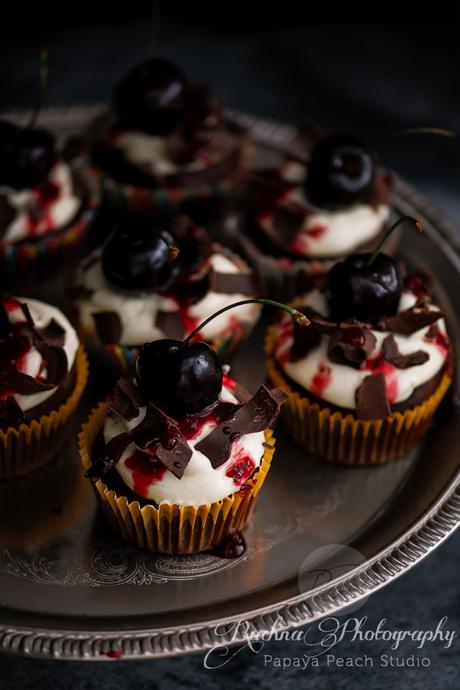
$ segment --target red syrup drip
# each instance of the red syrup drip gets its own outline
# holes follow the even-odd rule
[[[277,359],[281,367],[285,367],[289,360],[290,356],[290,347],[285,347],[288,341],[292,338],[293,328],[292,321],[290,320],[283,324],[282,328],[277,340],[276,345]]]
[[[239,487],[243,486],[255,470],[255,464],[252,458],[249,456],[244,448],[240,448],[236,453],[232,453],[232,463],[226,472],[226,476],[232,479],[235,485]]]
[[[305,232],[308,236],[313,238],[315,239],[319,239],[326,233],[327,229],[327,227],[323,225],[319,224],[315,224],[305,230]]]
[[[375,374],[382,373],[384,377],[386,390],[388,401],[391,405],[395,401],[398,395],[398,384],[396,367],[385,360],[383,355],[381,352],[379,355],[366,361],[364,369],[368,370]]]
[[[209,552],[213,555],[222,558],[232,559],[241,557],[246,551],[246,543],[242,533],[234,528],[231,528],[223,540]]]
[[[330,385],[332,378],[331,372],[331,368],[322,363],[320,363],[318,367],[318,371],[313,377],[311,384],[311,393],[318,397],[322,397],[325,389]]]
[[[51,206],[59,196],[60,190],[59,186],[51,182],[47,182],[33,191],[34,199],[34,204],[26,211],[27,225],[27,231],[29,235],[34,236],[40,231],[41,233],[53,230],[54,226],[53,219],[51,213]]]
[[[122,652],[119,650],[110,650],[106,652],[104,651],[100,651],[100,656],[105,656],[109,658],[116,659],[118,659],[122,657]]]
[[[237,405],[230,403],[219,401],[202,415],[195,415],[187,416],[177,420],[177,424],[181,432],[187,441],[192,440],[200,434],[205,425],[210,424],[217,427],[222,421],[230,416],[233,408],[237,409]]]
[[[236,391],[237,386],[237,382],[233,379],[227,374],[225,374],[224,373],[222,382],[224,387],[229,389],[232,391]]]
[[[163,477],[167,469],[160,461],[149,459],[148,455],[140,451],[136,451],[133,455],[127,458],[124,463],[127,468],[131,470],[133,483],[133,492],[144,498],[148,498],[148,490],[150,486],[160,481]]]
[[[2,303],[2,304],[5,310],[9,313],[11,313],[20,309],[20,307],[19,303],[15,298],[11,297],[7,299],[5,299]]]
[[[12,324],[12,332],[4,341],[0,342],[0,373],[5,373],[13,371],[24,371],[27,355],[31,348],[31,341],[29,336],[24,329],[26,322],[23,321]],[[0,385],[0,399],[5,399],[10,396],[14,396],[14,392]],[[13,309],[6,310],[12,312]],[[6,303],[3,303],[6,309]]]
[[[441,332],[437,324],[433,324],[427,332],[425,339],[432,344],[437,347],[438,350],[443,357],[447,355],[450,349],[450,342],[446,333]]]

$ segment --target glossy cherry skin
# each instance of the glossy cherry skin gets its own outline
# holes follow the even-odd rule
[[[403,283],[398,265],[394,259],[380,252],[370,266],[367,265],[371,254],[353,254],[333,266],[328,275],[328,293],[331,316],[337,322],[356,320],[366,322],[373,322],[396,313],[401,295]]]
[[[167,230],[155,221],[138,217],[131,216],[122,219],[103,247],[101,259],[103,273],[110,284],[125,291],[141,291],[162,290],[169,286],[178,271],[177,262],[171,257],[170,249],[175,245],[174,240]]]
[[[181,120],[186,104],[186,95],[188,82],[184,74],[174,63],[162,58],[150,58],[134,68],[116,85],[114,95],[114,104],[120,123],[124,128],[143,131],[153,135],[163,136],[172,132]]]
[[[215,351],[205,342],[195,342],[185,345],[180,341],[169,339],[161,339],[143,346],[136,361],[136,378],[141,392],[145,399],[150,400],[167,414],[176,418],[200,412],[216,402],[220,394],[222,386],[222,369]]]
[[[307,187],[307,195],[311,203],[317,207],[329,209],[345,207],[366,199],[372,190],[375,176],[375,155],[364,143],[354,137],[342,134],[337,134],[322,139],[313,150],[308,170]]]

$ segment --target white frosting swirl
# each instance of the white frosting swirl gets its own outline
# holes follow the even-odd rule
[[[242,484],[232,478],[231,468],[237,463],[250,461],[251,473],[260,465],[264,452],[264,431],[245,435],[233,442],[229,459],[222,465],[214,470],[209,458],[195,448],[198,442],[208,435],[217,425],[210,419],[199,431],[196,436],[188,441],[193,453],[180,480],[166,468],[161,477],[146,486],[142,497],[160,503],[198,506],[218,501],[241,489]],[[128,421],[117,415],[111,414],[107,416],[104,428],[104,439],[106,443],[119,434],[133,429],[145,418],[146,407],[140,409],[139,415],[135,419]],[[133,471],[127,465],[127,460],[140,450],[133,441],[127,447],[116,465],[116,469],[127,486],[136,493],[136,483]],[[237,401],[230,389],[224,386],[221,392],[220,400],[236,403]],[[144,453],[148,461],[149,455]]]
[[[333,362],[327,356],[329,336],[323,334],[320,344],[304,357],[294,362],[289,361],[289,352],[293,343],[292,321],[283,319],[279,338],[275,351],[275,358],[279,365],[294,382],[311,393],[339,407],[350,409],[356,409],[355,395],[364,379],[373,372],[368,363],[382,353],[382,343],[390,333],[374,330],[372,331],[376,339],[376,344],[368,360],[361,369]],[[417,387],[429,381],[442,370],[448,355],[447,349],[426,338],[430,327],[425,327],[408,336],[393,334],[398,350],[403,356],[419,350],[427,353],[429,357],[425,363],[404,369],[399,369],[387,362],[383,365],[383,371],[389,404],[402,403],[409,398]],[[302,297],[302,304],[314,309],[323,316],[328,316],[326,296],[317,289]],[[405,290],[401,297],[398,311],[403,311],[415,306],[416,298],[412,291]],[[444,320],[440,318],[436,323],[441,334],[447,338]],[[440,310],[432,304],[429,308],[434,311]]]
[[[296,186],[285,193],[278,201],[278,207],[301,209],[305,210],[305,217],[298,233],[288,249],[294,253],[308,257],[319,257],[330,258],[343,256],[352,252],[359,247],[371,241],[379,235],[390,218],[390,209],[388,205],[382,204],[375,207],[364,203],[357,203],[347,208],[336,210],[328,210],[316,208],[310,204],[303,191],[301,186]],[[282,178],[289,182],[300,183],[305,177],[306,168],[298,163],[287,163],[281,171]],[[269,231],[273,230],[273,213],[265,213],[258,218],[261,226]]]
[[[240,300],[247,299],[248,295],[220,293],[211,290],[198,302],[181,310],[175,300],[155,293],[151,294],[135,296],[116,291],[108,284],[102,270],[99,252],[95,252],[96,261],[80,267],[77,276],[77,284],[92,291],[91,296],[85,299],[79,297],[76,301],[80,323],[85,333],[94,335],[95,329],[93,313],[111,311],[117,313],[122,325],[120,345],[138,346],[167,336],[156,326],[158,312],[180,312],[184,322],[186,335],[197,325],[220,309]],[[226,312],[210,322],[200,333],[202,338],[210,341],[229,333],[243,323],[254,323],[260,314],[260,306],[256,304],[248,304]],[[243,262],[237,264],[227,256],[216,250],[209,259],[209,264],[216,272],[232,274],[247,272],[247,268]]]
[[[7,201],[16,211],[16,215],[4,232],[2,238],[2,243],[13,243],[27,238],[31,238],[61,229],[76,216],[81,206],[82,201],[75,193],[73,186],[71,171],[68,165],[62,161],[58,161],[51,170],[47,182],[55,187],[55,196],[47,200],[40,192],[40,188],[17,190],[6,187],[0,187],[0,194],[6,195]]]
[[[21,303],[26,303],[29,308],[35,326],[39,331],[49,325],[53,319],[62,327],[65,333],[63,348],[66,353],[69,373],[72,368],[79,345],[79,341],[76,333],[68,320],[60,310],[53,306],[34,299],[17,297],[14,299]],[[41,368],[43,361],[42,355],[32,346],[22,360],[20,371],[34,378],[40,375],[46,377],[46,367],[42,372]],[[56,392],[57,387],[29,395],[15,393],[11,394],[24,412],[30,410],[43,403]],[[25,317],[19,305],[16,309],[9,311],[8,316],[11,323],[25,322]]]

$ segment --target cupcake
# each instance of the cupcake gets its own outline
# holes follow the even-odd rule
[[[0,479],[23,475],[44,464],[58,453],[68,434],[70,418],[78,403],[86,383],[88,371],[86,358],[75,331],[65,316],[55,307],[33,299],[14,298],[3,293],[0,298]]]
[[[124,539],[142,548],[169,554],[189,554],[220,547],[219,554],[230,555],[223,546],[229,538],[235,543],[235,535],[246,525],[271,464],[275,441],[270,429],[286,396],[280,389],[271,391],[262,385],[252,398],[223,369],[214,350],[205,342],[162,339],[145,345],[140,351],[133,375],[118,382],[111,398],[95,410],[80,434],[81,457],[87,475],[91,478],[98,502],[107,520]],[[242,545],[241,537],[236,543]]]
[[[197,325],[215,312],[237,301],[260,294],[256,276],[239,257],[222,247],[211,242],[206,231],[185,217],[178,217],[170,232],[156,221],[137,216],[129,216],[122,219],[104,246],[90,255],[78,270],[72,294],[76,318],[81,336],[95,357],[104,362],[118,374],[130,371],[142,344],[166,337],[175,338],[187,337]],[[245,337],[258,319],[261,308],[259,304],[246,303],[229,313],[225,312],[201,329],[201,338],[212,344],[221,357],[228,357]]]
[[[68,273],[76,263],[90,223],[94,201],[90,196],[77,168],[58,154],[54,137],[48,130],[32,127],[20,127],[6,121],[0,121],[0,269],[2,286],[13,290],[38,291],[49,285],[56,287],[60,279],[65,280]]]
[[[269,330],[266,343],[270,380],[288,392],[289,400],[284,409],[284,422],[292,438],[310,453],[321,459],[352,465],[379,464],[398,458],[412,450],[425,433],[436,410],[451,382],[452,366],[451,347],[444,320],[445,315],[432,301],[431,281],[424,275],[403,275],[397,263],[388,254],[352,254],[332,268],[328,275],[325,289],[314,289],[301,299],[301,310],[311,321],[309,328],[300,330],[283,320]]]
[[[279,169],[254,174],[251,192],[251,205],[250,232],[239,239],[245,253],[255,264],[267,283],[269,293],[279,298],[293,297],[313,285],[338,260],[355,251],[367,251],[375,248],[385,232],[390,216],[390,203],[392,176],[377,167],[375,155],[366,145],[353,137],[345,135],[322,137],[314,146],[309,160],[299,154],[297,159],[287,158]]]
[[[95,172],[100,174],[102,189],[111,202],[137,212],[150,212],[175,213],[178,209],[197,212],[201,223],[212,209],[239,187],[243,175],[245,139],[226,119],[219,102],[207,86],[192,84],[176,64],[162,58],[151,58],[134,67],[115,87],[110,113],[94,122],[90,132],[90,149]]]

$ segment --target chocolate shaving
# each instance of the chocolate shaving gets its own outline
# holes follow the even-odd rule
[[[127,431],[114,437],[105,445],[103,454],[95,459],[85,475],[87,477],[95,477],[93,476],[103,477],[108,474],[119,460],[121,456],[131,441],[131,436]]]
[[[180,340],[184,339],[185,331],[184,324],[179,311],[159,311],[157,315],[156,326],[169,338]]]
[[[65,342],[65,329],[53,318],[45,328],[38,330],[39,335],[45,340],[49,343],[53,345],[62,347]]]
[[[356,391],[355,397],[356,407],[356,414],[358,418],[364,420],[383,419],[390,415],[391,411],[388,401],[386,392],[385,379],[383,373],[367,375]]]
[[[47,384],[51,384],[51,387],[57,386],[61,384],[68,372],[68,362],[65,350],[61,347],[57,346],[41,341],[35,343],[35,347],[42,356],[46,364],[46,380]]]
[[[385,339],[382,346],[382,351],[385,359],[399,369],[405,369],[424,364],[429,358],[429,354],[422,350],[418,350],[405,355],[403,355],[399,352],[397,344],[393,335],[389,335]]]
[[[0,387],[4,387],[22,395],[30,395],[48,390],[54,387],[54,384],[43,381],[40,381],[31,376],[17,370],[12,370],[10,371],[0,372]]]
[[[119,317],[116,312],[109,311],[107,312],[95,312],[92,314],[95,322],[96,331],[100,340],[105,344],[117,344],[120,340],[122,332],[122,325]]]
[[[440,319],[446,316],[444,312],[436,310],[436,311],[425,309],[414,308],[400,312],[396,315],[384,318],[380,323],[383,330],[404,335],[411,335],[417,331],[436,322]]]
[[[115,387],[112,395],[108,402],[108,407],[125,419],[130,420],[136,417],[139,413],[139,409],[143,404],[142,396],[139,391],[130,378],[120,378]]]
[[[233,294],[240,294],[249,296],[258,294],[258,282],[256,276],[253,272],[239,273],[223,273],[213,272],[211,285],[213,290],[218,293]]]
[[[174,420],[165,414],[151,402],[149,401],[144,419],[131,433],[133,439],[137,446],[144,449],[154,446],[153,455],[158,460],[180,480],[192,455],[192,450]]]
[[[4,426],[9,425],[16,425],[24,419],[24,413],[13,396],[9,396],[6,398],[0,400],[0,421]]]
[[[254,396],[247,402],[240,405],[232,415],[223,421],[196,445],[196,449],[208,457],[214,470],[227,461],[230,455],[232,442],[243,435],[259,432],[268,428],[278,416],[281,404],[287,399],[287,395],[280,389],[270,391],[266,386],[262,385]]]
[[[359,369],[363,363],[367,360],[374,349],[376,342],[376,338],[370,329],[359,329],[362,336],[363,342],[358,345],[355,339],[351,338],[347,340],[347,332],[356,327],[351,326],[338,329],[331,335],[328,347],[328,357],[332,362],[347,365]]]

